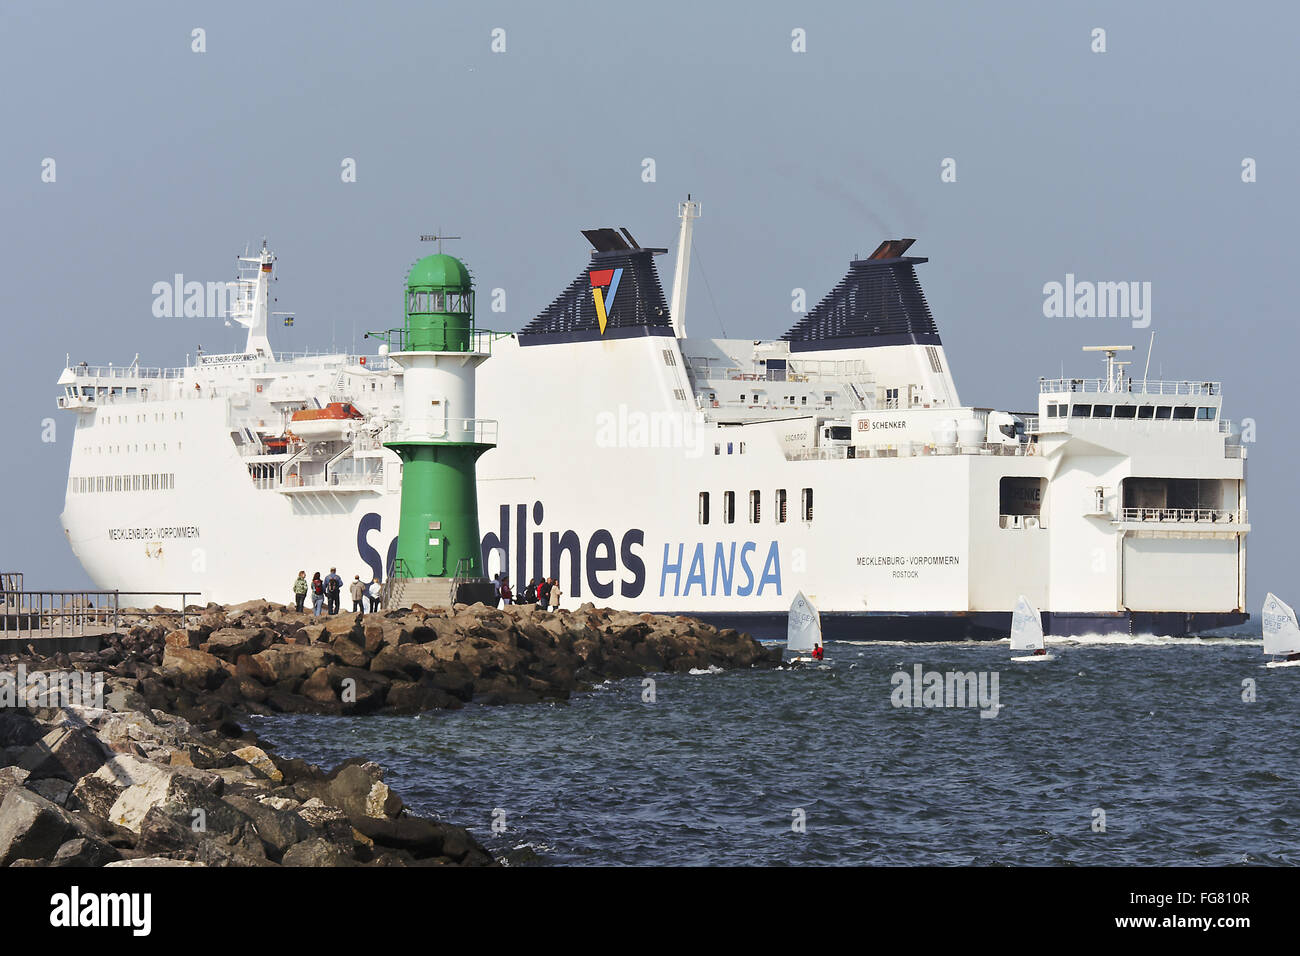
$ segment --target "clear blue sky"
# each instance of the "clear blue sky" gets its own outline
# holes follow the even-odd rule
[[[29,585],[84,585],[59,526],[72,425],[53,405],[65,352],[76,361],[180,365],[196,345],[238,348],[243,336],[215,320],[153,318],[151,285],[178,272],[202,281],[232,278],[235,252],[267,235],[280,257],[277,307],[298,312],[294,329],[272,328],[277,348],[349,347],[358,331],[400,315],[402,277],[435,228],[465,237],[451,248],[471,265],[480,289],[505,288],[509,310],[492,323],[517,330],[552,299],[586,261],[582,227],[625,224],[643,245],[673,245],[675,204],[688,190],[704,202],[689,312],[691,331],[770,338],[791,325],[791,289],[802,286],[813,303],[842,276],[847,260],[891,236],[917,237],[920,274],[966,403],[1032,408],[1039,375],[1094,374],[1100,365],[1079,346],[1129,341],[1144,352],[1148,336],[1120,319],[1044,319],[1043,283],[1078,278],[1153,283],[1154,374],[1225,383],[1225,416],[1257,420],[1258,442],[1250,447],[1251,597],[1297,590],[1286,542],[1294,539],[1296,324],[1290,285],[1297,232],[1297,7],[1283,4],[653,3],[8,3],[0,9],[3,137],[0,141],[0,308],[10,344],[0,390],[9,417],[8,453],[0,457],[0,565],[27,571]],[[40,442],[43,418],[59,421],[58,442]],[[1257,160],[1258,183],[1241,182],[1242,158]],[[357,160],[357,183],[340,182],[343,158]],[[657,182],[641,182],[642,158],[655,158]],[[944,158],[956,159],[957,182],[940,182]],[[793,29],[806,30],[807,53],[791,52]],[[193,28],[206,30],[206,53],[191,52]],[[56,183],[40,181],[44,158],[56,160]],[[505,29],[506,53],[491,52],[493,28]],[[1091,52],[1096,27],[1106,29],[1107,53]]]

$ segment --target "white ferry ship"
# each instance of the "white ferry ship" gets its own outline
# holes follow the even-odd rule
[[[915,268],[928,260],[907,255],[912,239],[883,241],[777,341],[688,337],[684,318],[695,202],[683,202],[672,299],[666,302],[654,258],[667,250],[640,247],[626,230],[585,230],[591,259],[563,292],[520,331],[481,335],[493,354],[478,370],[478,418],[452,423],[497,445],[477,463],[484,567],[508,573],[515,587],[544,575],[559,578],[568,608],[587,601],[627,609],[716,616],[746,628],[781,620],[799,590],[820,607],[827,633],[915,639],[1005,635],[1019,594],[1041,609],[1048,634],[1149,632],[1176,635],[1244,621],[1247,518],[1244,447],[1222,414],[1219,382],[1139,379],[1109,346],[1102,378],[1038,379],[1037,408],[1024,414],[963,404]],[[260,597],[287,602],[298,569],[383,578],[396,552],[401,462],[382,444],[401,413],[402,372],[383,355],[274,354],[269,339],[269,285],[275,256],[244,256],[232,318],[248,329],[242,352],[199,355],[180,369],[69,364],[59,379],[59,405],[77,418],[62,525],[74,553],[101,589],[201,592],[205,601],[234,602]]]

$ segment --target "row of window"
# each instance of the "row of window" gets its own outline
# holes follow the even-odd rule
[[[786,489],[779,489],[774,492],[775,501],[773,509],[776,523],[786,523],[788,519],[788,494]],[[752,524],[761,523],[762,505],[762,493],[758,490],[751,490],[748,494],[748,521]],[[733,524],[736,520],[736,492],[727,490],[722,496],[722,521],[726,524]],[[701,525],[706,525],[711,523],[711,497],[709,492],[699,492],[698,520]],[[803,521],[810,522],[813,517],[813,489],[805,488],[801,490],[800,511]]]
[[[136,423],[143,423],[148,421],[161,422],[166,420],[166,413],[150,413],[131,416],[122,415],[116,416],[116,422],[123,424],[128,423],[128,417],[133,417]],[[92,424],[110,425],[114,423],[114,415],[98,415]],[[173,420],[183,420],[183,412],[171,412]]]
[[[1144,420],[1185,420],[1214,421],[1218,410],[1212,407],[1117,404],[1067,404],[1047,403],[1046,417],[1051,418],[1135,419]]]
[[[756,405],[763,405],[769,403],[766,394],[761,392],[752,392],[752,403],[749,392],[739,394],[738,402],[743,405],[751,404]],[[801,405],[806,406],[808,402],[808,396],[782,395],[779,403],[786,406]],[[716,406],[718,402],[716,390],[707,393],[707,401]],[[824,404],[833,404],[834,397],[832,393],[824,393]]]
[[[174,474],[166,473],[150,474],[120,475],[73,477],[69,478],[69,492],[76,494],[133,491],[174,490]]]
[[[151,443],[120,445],[106,445],[86,446],[86,452],[90,454],[114,454],[131,453],[167,451],[167,442]],[[182,450],[183,443],[177,442],[177,451]]]

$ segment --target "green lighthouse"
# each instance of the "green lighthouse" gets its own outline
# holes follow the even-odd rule
[[[392,573],[391,604],[452,604],[467,584],[480,600],[485,576],[481,558],[476,481],[476,460],[495,445],[496,423],[475,418],[475,378],[477,366],[490,356],[491,333],[475,329],[473,281],[464,264],[454,257],[439,253],[418,260],[407,275],[404,327],[370,335],[385,339],[388,359],[403,371],[403,418],[391,427],[384,445],[398,454],[403,462],[397,558]]]

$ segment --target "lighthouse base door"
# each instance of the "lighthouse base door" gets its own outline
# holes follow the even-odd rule
[[[446,574],[445,539],[441,536],[431,533],[427,540],[426,555],[426,569],[429,576],[442,576]]]

